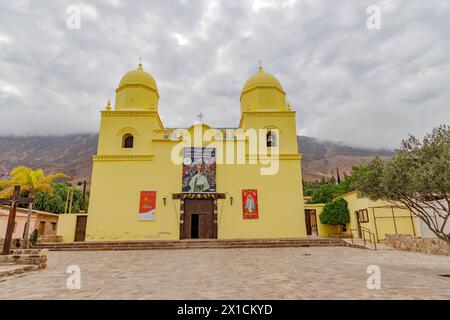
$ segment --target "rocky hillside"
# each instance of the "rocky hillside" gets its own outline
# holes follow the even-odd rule
[[[18,165],[24,165],[36,168],[42,168],[48,173],[63,172],[79,179],[90,178],[92,166],[91,156],[96,153],[97,145],[97,135],[93,134],[77,134],[79,135],[57,136],[0,137],[0,179],[6,177],[12,168]],[[303,175],[305,180],[313,180],[318,179],[322,176],[331,176],[331,170],[337,167],[341,173],[351,171],[352,166],[365,163],[377,155],[387,158],[392,155],[392,151],[366,149],[347,146],[343,144],[330,141],[324,141],[309,137],[298,136],[299,149],[303,155]]]
[[[303,178],[306,180],[319,180],[322,176],[329,177],[332,175],[331,171],[338,168],[341,175],[351,172],[352,167],[358,165],[363,164],[368,162],[376,156],[387,159],[395,153],[390,150],[384,150],[353,147],[337,142],[321,140],[315,138],[303,136],[298,136],[297,141],[299,149],[303,156],[302,160]]]
[[[56,136],[39,136],[17,137],[0,137],[0,178],[4,177],[9,173],[11,169],[18,165],[22,165],[29,166],[33,168],[43,168],[47,173],[62,172],[81,179],[86,178],[90,178],[92,166],[91,156],[96,153],[97,147],[97,135],[91,134],[78,134],[80,135]]]

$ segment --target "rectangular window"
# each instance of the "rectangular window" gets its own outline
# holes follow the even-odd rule
[[[358,211],[358,218],[359,222],[363,223],[368,222],[369,222],[368,212],[367,209],[363,209]]]
[[[55,222],[51,222],[52,230],[52,231],[56,232],[57,227],[57,223]]]

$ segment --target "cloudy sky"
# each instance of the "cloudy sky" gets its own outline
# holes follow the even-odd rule
[[[193,0],[175,1],[82,1],[6,0],[0,2],[0,135],[49,134],[64,134],[80,132],[97,132],[99,125],[99,112],[110,98],[114,103],[115,89],[124,73],[137,67],[139,57],[143,57],[143,65],[156,79],[160,94],[159,111],[166,127],[185,127],[192,124],[199,112],[205,114],[205,122],[217,127],[236,126],[240,118],[239,98],[241,89],[247,78],[257,71],[258,61],[281,81],[293,109],[297,111],[298,134],[374,147],[395,147],[410,133],[421,136],[437,125],[450,122],[450,2],[438,0],[353,0],[197,1]],[[381,10],[381,29],[367,29],[368,10],[369,5],[377,5]],[[74,5],[81,9],[81,29],[67,28],[68,8]]]

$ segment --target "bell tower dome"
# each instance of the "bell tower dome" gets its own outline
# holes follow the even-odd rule
[[[260,64],[258,72],[247,80],[242,91],[240,99],[241,105],[241,112],[252,111],[284,111],[288,110],[286,104],[285,92],[277,78],[270,74],[265,72]]]
[[[137,69],[127,72],[122,78],[116,91],[115,110],[120,111],[157,111],[158,105],[159,95],[156,83],[151,74],[143,70],[142,64],[140,63]]]

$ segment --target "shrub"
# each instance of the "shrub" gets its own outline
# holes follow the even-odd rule
[[[29,240],[29,241],[32,245],[36,245],[39,235],[39,232],[36,228],[31,234]]]
[[[346,224],[350,222],[350,214],[348,208],[348,202],[344,199],[340,198],[332,202],[327,203],[319,216],[320,222],[323,224],[338,225],[342,225]]]

